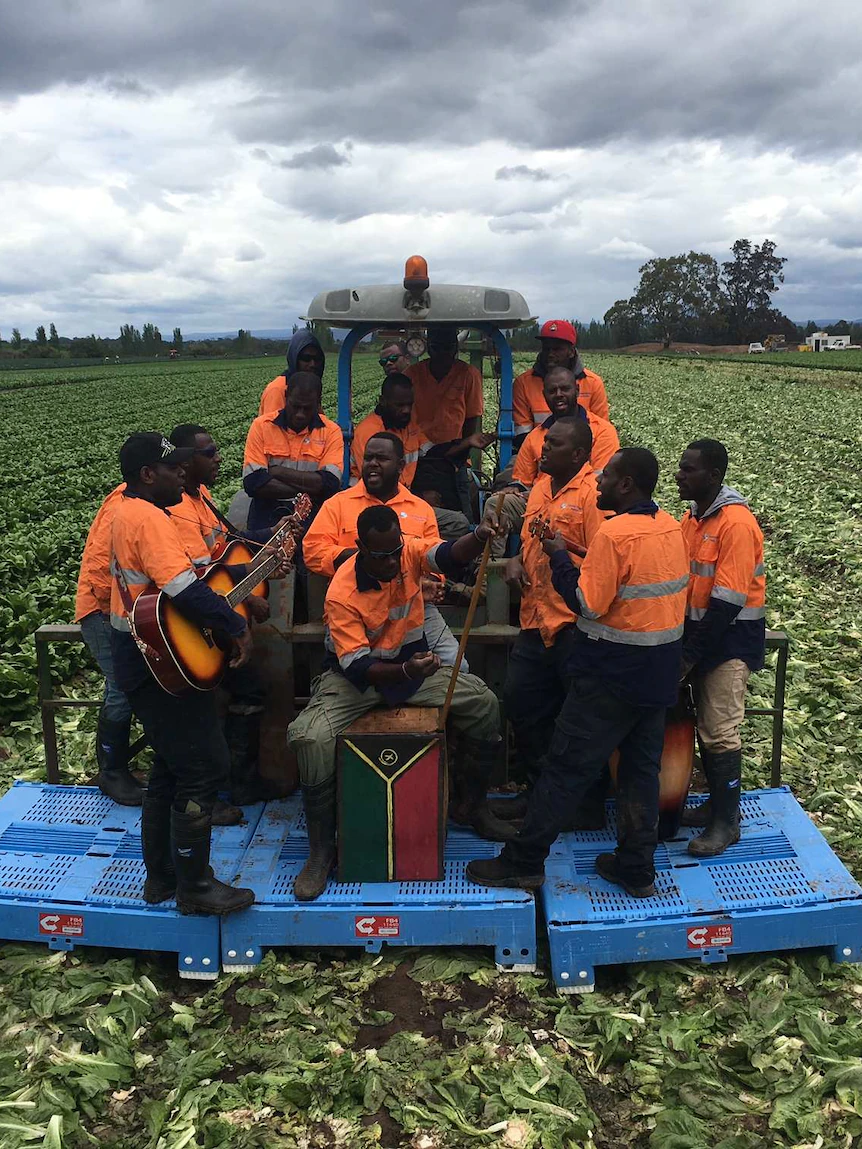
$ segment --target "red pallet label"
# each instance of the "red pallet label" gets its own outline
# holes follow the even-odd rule
[[[694,927],[687,930],[687,943],[689,948],[697,949],[710,948],[725,948],[733,945],[733,928],[732,923],[724,924]]]
[[[84,936],[84,915],[39,913],[39,933],[51,936],[59,936],[80,937]]]
[[[400,916],[375,916],[367,915],[355,917],[355,936],[367,938],[391,938],[399,936],[400,928]]]

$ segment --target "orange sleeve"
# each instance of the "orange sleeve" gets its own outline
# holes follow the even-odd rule
[[[758,560],[759,542],[753,524],[737,520],[724,526],[720,534],[714,580],[711,596],[744,607],[754,576]]]
[[[528,487],[532,486],[538,475],[538,470],[541,436],[540,428],[535,428],[526,438],[522,444],[516,456],[512,476],[514,482],[518,482]]]
[[[355,426],[351,446],[350,480],[352,485],[360,479],[365,450],[369,438],[367,424],[364,418],[360,423]]]
[[[591,466],[596,470],[601,470],[620,448],[619,438],[615,428],[609,422],[603,421],[603,423],[592,426],[594,438],[590,459]]]
[[[597,505],[598,493],[595,487],[591,485],[589,495],[584,499],[583,508],[583,525],[585,545],[588,549],[594,537],[603,523],[610,517],[611,513],[600,510]]]
[[[587,371],[590,381],[590,391],[588,408],[594,414],[610,422],[609,405],[603,379],[593,371]]]
[[[302,554],[307,567],[312,572],[332,578],[335,572],[334,559],[345,548],[341,543],[337,515],[331,500],[327,500],[320,507],[302,541]]]
[[[262,394],[259,406],[258,416],[276,413],[284,407],[286,386],[286,378],[282,375],[270,381]]]
[[[523,373],[514,380],[513,391],[513,419],[515,436],[529,434],[533,427],[532,410],[527,395],[525,383],[525,374]]]
[[[621,561],[619,552],[608,532],[599,530],[593,537],[580,569],[577,596],[581,615],[588,619],[597,619],[606,614],[615,598],[622,581]]]
[[[465,420],[478,416],[482,416],[484,412],[483,379],[477,368],[470,366],[467,384],[465,390]]]
[[[324,450],[320,462],[320,469],[332,472],[341,481],[343,476],[344,456],[344,444],[343,433],[337,424],[327,422]]]
[[[369,639],[363,620],[350,604],[341,600],[337,592],[333,594],[332,584],[326,598],[325,619],[331,640],[342,671],[346,671],[352,663],[360,658],[370,655]]]
[[[148,515],[139,519],[131,528],[133,547],[139,569],[157,586],[173,597],[195,583],[197,578],[192,561],[174,524],[165,516]],[[116,560],[120,561],[119,547]]]
[[[196,517],[193,521],[194,511],[188,507],[188,501],[184,500],[176,509],[178,515],[171,514],[171,519],[185,547],[196,565],[206,565],[210,562],[211,554],[209,547],[202,533],[201,526]]]
[[[267,470],[269,466],[269,461],[264,448],[263,425],[259,417],[252,422],[246,441],[243,460],[243,477],[255,470],[263,469]]]

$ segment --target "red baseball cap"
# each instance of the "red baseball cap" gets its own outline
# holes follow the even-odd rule
[[[577,334],[575,329],[571,323],[565,320],[548,320],[541,328],[538,339],[545,339],[545,338],[562,340],[573,345],[577,345]]]

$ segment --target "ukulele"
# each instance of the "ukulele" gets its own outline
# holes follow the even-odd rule
[[[129,615],[131,633],[151,672],[161,687],[170,694],[181,695],[191,690],[210,690],[217,686],[227,669],[231,643],[227,633],[200,626],[178,610],[169,595],[160,590],[144,591],[136,600]],[[199,576],[214,592],[223,596],[232,608],[248,622],[249,614],[245,601],[285,559],[292,560],[298,544],[297,538],[311,510],[311,500],[303,494],[296,497],[293,513],[253,559],[245,576],[238,579],[226,559],[240,557],[235,548],[245,547],[241,539],[227,548],[220,561],[205,567]]]

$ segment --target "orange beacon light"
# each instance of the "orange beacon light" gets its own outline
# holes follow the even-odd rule
[[[403,285],[406,290],[412,293],[417,293],[427,290],[430,284],[426,259],[418,255],[413,255],[406,260]]]

